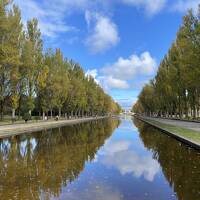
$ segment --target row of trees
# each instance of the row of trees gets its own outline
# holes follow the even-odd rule
[[[104,93],[103,89],[96,83],[92,77],[87,77],[79,64],[71,60],[64,58],[60,49],[52,50],[51,48],[44,51],[41,33],[38,27],[38,23],[37,19],[33,19],[27,22],[27,26],[23,27],[21,20],[21,16],[19,8],[12,4],[11,0],[0,0],[0,108],[1,118],[2,120],[4,115],[12,112],[12,117],[15,118],[16,112],[19,115],[26,113],[40,115],[42,112],[44,117],[46,112],[51,116],[55,113],[60,115],[63,113],[67,113],[71,115],[96,114],[103,114],[113,112],[119,112],[120,107],[111,97]]]
[[[172,116],[183,117],[192,117],[194,118],[199,117],[200,107],[200,8],[199,11],[196,15],[191,9],[187,15],[183,17],[183,22],[177,34],[176,40],[173,43],[167,54],[161,62],[156,76],[149,84],[145,85],[140,94],[137,102],[133,107],[133,112],[138,113],[143,113],[147,115]]]

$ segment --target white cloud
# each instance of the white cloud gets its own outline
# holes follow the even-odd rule
[[[45,0],[41,1],[29,0],[13,0],[21,8],[23,21],[25,23],[29,19],[34,17],[38,18],[40,28],[43,34],[50,37],[56,37],[60,33],[72,31],[77,31],[77,28],[67,22],[67,18],[68,16],[77,12],[85,13],[85,18],[89,26],[92,20],[95,21],[94,26],[89,30],[93,29],[92,30],[86,41],[87,45],[93,53],[102,52],[116,45],[120,40],[116,24],[108,17],[105,14],[111,12],[112,16],[112,6],[117,3],[114,1],[107,2],[109,1],[93,0],[95,1],[87,0]],[[200,0],[178,0],[171,4],[169,0],[118,0],[122,3],[131,6],[144,9],[147,15],[153,15],[161,11],[166,5],[174,11],[184,12],[191,8],[197,11]],[[95,14],[97,11],[104,14]]]
[[[98,85],[99,84],[98,73],[97,69],[93,69],[91,70],[87,70],[85,76],[87,77],[91,76],[95,81]]]
[[[168,0],[120,0],[124,3],[128,5],[134,6],[140,8],[144,8],[145,11],[147,15],[153,15],[161,11],[164,7],[167,1]]]
[[[195,13],[196,12],[198,11],[198,5],[200,4],[200,0],[179,0],[177,1],[176,2],[172,7],[172,10],[181,12],[185,12],[189,10],[189,9],[193,9]]]
[[[138,80],[135,85],[135,87],[141,87],[145,83],[149,81],[150,77],[154,75],[156,71],[157,67],[156,61],[155,60],[151,55],[149,52],[145,52],[140,55],[133,54],[128,58],[124,58],[120,57],[116,62],[107,65],[101,69],[101,75],[98,74],[96,69],[90,70],[85,74],[91,75],[95,78],[96,82],[100,84],[105,90],[116,89],[126,89],[130,88],[129,80],[130,81],[134,81],[132,80],[137,79],[138,75],[142,81]]]
[[[74,31],[78,31],[78,29],[67,22],[68,17],[73,14],[77,12],[85,13],[90,13],[90,10],[106,10],[105,4],[98,0],[91,1],[89,0],[44,0],[39,2],[32,0],[20,1],[22,0],[13,0],[20,8],[22,12],[22,18],[25,25],[26,21],[33,18],[37,18],[39,22],[39,27],[43,35],[53,38],[57,36],[61,33]],[[92,17],[95,22],[95,26],[93,27],[91,32],[86,41],[87,45],[93,53],[101,52],[110,48],[114,46],[119,42],[119,38],[116,25],[108,17],[98,14],[92,14],[91,18]]]
[[[94,26],[92,29],[91,34],[87,37],[86,42],[85,40],[86,45],[92,53],[96,53],[103,52],[117,45],[120,40],[118,33],[117,27],[115,23],[111,21],[111,19],[106,16],[101,15],[97,13],[91,13],[87,11],[85,15],[85,18],[87,23],[90,29],[91,22],[94,22]]]
[[[156,62],[149,52],[144,52],[139,56],[134,54],[132,55],[128,58],[124,58],[120,57],[115,63],[108,65],[102,69],[103,73],[107,75],[111,75],[116,78],[123,80],[130,80],[134,78],[134,76],[139,75],[147,76],[151,75],[155,72],[156,68]]]
[[[90,11],[86,10],[85,15],[85,20],[88,26],[89,28],[90,26],[90,25],[92,18],[92,13]]]
[[[118,152],[123,151],[129,150],[127,149],[131,146],[131,142],[127,140],[122,140],[124,141],[119,140],[121,141],[109,142],[107,142],[104,147],[104,150],[103,155],[104,155],[106,151],[106,154],[113,155]]]
[[[128,89],[129,87],[129,83],[128,85],[127,81],[115,78],[114,78],[111,76],[101,76],[103,77],[98,77],[99,81],[101,85],[105,90],[114,89]]]
[[[96,78],[98,73],[97,70],[98,69],[93,69],[91,70],[87,70],[86,75],[87,76],[91,76],[95,79]]]
[[[20,0],[15,0],[14,3],[16,3],[20,8],[22,12],[22,19],[24,24],[26,24],[26,21],[31,19],[33,18],[37,18],[39,22],[39,27],[43,35],[50,37],[56,37],[58,33],[73,31],[77,31],[77,28],[74,27],[67,24],[66,23],[66,16],[70,9],[69,5],[73,5],[69,3],[73,1],[56,0],[57,1],[49,0],[51,1],[44,0],[43,2],[39,3],[35,1],[31,0],[22,1]],[[72,2],[78,6],[78,2],[83,2],[83,0],[76,0]]]
[[[108,167],[114,167],[123,175],[128,174],[132,174],[134,177],[139,178],[143,177],[148,181],[153,182],[154,178],[159,171],[160,169],[159,165],[157,161],[151,158],[151,156],[145,156],[137,155],[137,153],[130,149],[131,144],[130,141],[123,140],[121,141],[116,141],[109,143],[105,144],[104,150],[98,158],[99,159],[98,161],[102,163]],[[109,148],[112,147],[114,148]]]
[[[93,77],[96,82],[97,83],[101,85],[105,90],[114,89],[127,89],[129,86],[127,82],[119,79],[116,79],[111,76],[100,76],[98,75],[98,71],[97,69],[93,69],[91,70],[87,70],[86,73],[86,77],[89,76]]]

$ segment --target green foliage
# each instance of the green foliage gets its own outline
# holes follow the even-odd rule
[[[65,59],[60,49],[53,50],[51,49],[43,50],[43,43],[40,31],[38,27],[38,22],[35,18],[28,21],[26,27],[22,28],[21,16],[19,8],[12,4],[12,1],[0,1],[0,112],[2,117],[5,110],[7,111],[12,110],[13,115],[23,113],[47,113],[50,111],[57,114],[62,112],[67,113],[95,115],[97,114],[118,113],[120,109],[120,106],[114,102],[112,98],[106,94],[100,86],[96,83],[92,77],[86,77],[85,73],[79,64],[71,60]]]
[[[200,21],[200,9],[197,15],[196,15],[190,10],[187,15],[183,17],[183,22],[177,34],[177,38],[173,43],[167,54],[160,64],[157,74],[153,82],[145,86],[139,96],[138,101],[133,107],[133,111],[139,113],[162,115],[169,116],[175,115],[181,117],[188,117],[188,115],[196,118],[198,113],[200,109],[200,64]]]
[[[5,102],[8,95],[10,98],[11,107],[15,110],[18,106],[18,101],[19,97],[18,90],[18,82],[20,77],[19,68],[21,64],[20,59],[20,51],[22,27],[21,18],[19,9],[15,5],[11,7],[11,1],[1,1],[0,6],[0,62],[0,100],[1,106],[0,110],[1,114],[1,118],[3,115],[3,111]],[[8,10],[9,5],[10,9]]]
[[[31,117],[30,113],[24,113],[23,117],[23,121],[24,119],[26,123],[27,122],[32,119],[31,118]]]

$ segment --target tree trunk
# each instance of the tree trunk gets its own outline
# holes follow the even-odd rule
[[[19,99],[18,112],[18,119],[20,119],[21,115],[21,95]]]
[[[18,113],[18,118],[19,120],[21,116],[21,112],[19,108]]]
[[[53,118],[53,114],[52,109],[50,110],[51,120]]]
[[[79,119],[81,117],[81,113],[79,109],[78,114]]]
[[[81,114],[83,118],[84,116],[84,111],[82,109],[82,114]]]
[[[71,118],[73,118],[73,111],[71,111]]]
[[[1,111],[1,120],[3,120],[3,101],[1,99],[0,111],[1,109],[0,113]]]
[[[42,115],[42,119],[45,120],[45,112],[43,111]]]
[[[74,112],[74,117],[77,118],[77,111]]]
[[[16,109],[12,108],[12,119],[15,119],[15,110]]]
[[[196,119],[196,107],[194,105],[193,112],[193,118]]]
[[[59,108],[59,118],[61,118],[61,108]]]

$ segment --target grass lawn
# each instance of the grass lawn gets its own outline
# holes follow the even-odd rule
[[[12,120],[8,119],[3,119],[5,120],[0,121],[0,126],[14,124],[21,124],[25,123],[25,121],[21,119],[16,121],[13,123],[12,124]],[[29,120],[28,123],[30,123],[42,121],[43,120],[36,120],[32,119],[34,120]]]
[[[170,125],[162,123],[152,120],[148,120],[144,119],[147,121],[151,122],[151,123],[156,125],[164,129],[174,133],[177,135],[181,136],[185,138],[193,141],[199,144],[200,144],[200,132],[194,130],[183,128],[178,126]]]

